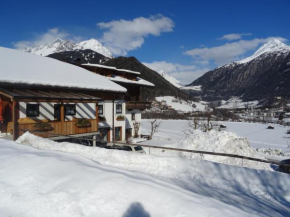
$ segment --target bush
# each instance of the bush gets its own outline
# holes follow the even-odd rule
[[[104,116],[100,116],[98,117],[99,121],[106,121],[106,118]]]
[[[75,124],[77,127],[90,127],[91,125],[90,121],[88,119],[82,118],[80,119],[78,119]]]
[[[116,120],[119,121],[124,121],[125,120],[125,116],[121,115],[120,115],[116,117]]]
[[[34,125],[34,129],[37,130],[43,131],[47,130],[48,131],[53,129],[51,125],[49,123],[45,122],[39,122],[41,123],[37,123]]]

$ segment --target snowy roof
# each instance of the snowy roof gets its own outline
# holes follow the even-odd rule
[[[136,81],[131,80],[118,76],[114,75],[113,77],[107,77],[109,80],[123,83],[127,83],[141,85],[154,87],[155,86],[154,84],[143,79],[138,77],[137,76]]]
[[[88,66],[96,67],[100,68],[104,68],[113,70],[117,70],[116,67],[107,66],[98,64],[94,64],[86,63],[88,64],[83,64],[81,65]]]
[[[133,74],[137,74],[140,75],[140,72],[133,71],[125,69],[117,69],[116,67],[108,66],[97,64],[92,64],[89,63],[85,64],[81,64],[84,66],[90,66],[94,67],[103,68],[109,69],[121,72],[125,72]]]
[[[125,69],[117,69],[118,71],[132,73],[132,74],[136,74],[140,75],[140,72],[133,71]]]
[[[19,84],[43,85],[65,87],[71,87],[85,89],[106,91],[119,92],[126,92],[125,88],[97,74],[94,74],[86,70],[79,67],[50,58],[27,53],[11,49],[0,47],[0,82],[6,83]]]

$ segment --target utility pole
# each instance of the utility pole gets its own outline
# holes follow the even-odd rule
[[[112,134],[113,138],[112,136],[113,140],[113,146],[115,146],[115,123],[114,125],[115,119],[115,95],[113,95],[113,100],[112,109],[112,113],[113,121],[112,119],[113,127],[113,136]]]

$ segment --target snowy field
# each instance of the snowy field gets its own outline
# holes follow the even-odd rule
[[[156,97],[156,99],[158,102],[165,101],[167,106],[172,106],[173,109],[177,111],[187,112],[198,111],[205,111],[206,108],[208,103],[203,101],[195,102],[188,100],[189,101],[180,100],[176,100],[176,98],[171,96],[164,96],[160,97]]]
[[[290,145],[290,135],[285,134],[290,127],[270,124],[270,125],[276,128],[272,130],[266,129],[269,125],[269,124],[249,123],[241,122],[217,122],[226,126],[226,131],[235,133],[239,136],[247,138],[252,147],[257,148],[275,148],[288,149]],[[169,138],[172,140],[181,140],[186,138],[186,135],[182,132],[186,129],[188,121],[186,120],[161,120],[162,123],[159,132],[154,135],[158,138]],[[144,134],[149,133],[150,129],[150,124],[149,120],[142,120],[142,133]]]
[[[286,158],[290,158],[290,136],[286,134],[287,130],[290,128],[278,125],[271,125],[276,128],[272,130],[266,129],[269,125],[265,124],[235,122],[220,122],[218,123],[227,126],[226,131],[222,132],[223,136],[221,140],[221,135],[212,133],[212,136],[202,138],[203,134],[199,135],[198,133],[192,136],[194,138],[188,138],[184,132],[188,125],[188,121],[184,120],[161,120],[161,126],[158,132],[154,135],[153,140],[145,142],[146,144],[153,145],[157,145],[201,150],[219,152],[226,152],[234,154],[246,154],[247,156],[258,157],[265,157],[269,159],[274,159],[281,160]],[[150,131],[150,124],[149,120],[142,120],[142,133],[147,135]],[[251,148],[247,147],[247,143],[251,146],[253,150],[257,148],[256,153],[252,152]],[[238,137],[246,138],[247,140],[240,141]],[[242,149],[247,151],[245,152],[239,150]],[[212,158],[205,157],[212,161]],[[239,149],[232,149],[236,147],[239,147]],[[165,154],[164,152],[159,154]],[[237,166],[237,163],[233,164]]]
[[[290,191],[289,174],[238,167],[198,160],[175,157],[165,157],[89,147],[68,143],[58,143],[33,136],[27,133],[19,139],[17,143],[0,139],[0,217],[17,216],[25,217],[54,216],[67,216],[71,217],[86,216],[154,217],[171,216],[181,217],[208,216],[290,216]]]
[[[258,107],[259,101],[251,101],[243,102],[240,98],[236,97],[233,97],[226,101],[224,100],[221,101],[221,105],[217,108],[230,109],[241,108],[245,108]]]

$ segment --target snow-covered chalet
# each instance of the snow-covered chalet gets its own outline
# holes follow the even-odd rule
[[[115,132],[115,140],[125,140],[125,124],[117,124],[126,120],[116,120],[115,125],[99,121],[99,114],[109,112],[107,109],[114,111],[116,118],[119,114],[125,116],[126,107],[124,99],[127,89],[100,75],[92,73],[85,69],[53,59],[6,48],[0,47],[0,129],[1,133],[12,134],[14,141],[27,130],[37,135],[44,137],[56,138],[67,135],[71,135],[84,136],[88,138],[93,138],[99,135],[104,127],[108,129],[107,136]],[[102,107],[106,101],[114,102],[114,107],[107,105]]]

